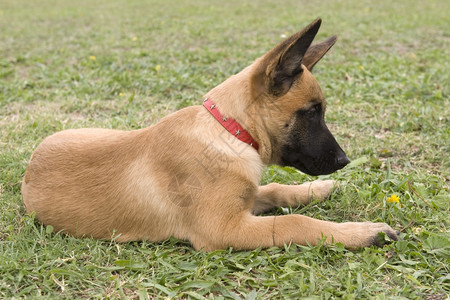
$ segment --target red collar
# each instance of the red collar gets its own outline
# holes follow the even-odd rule
[[[252,137],[237,121],[231,118],[227,118],[223,116],[215,106],[215,104],[208,98],[204,98],[203,105],[217,120],[225,129],[237,138],[243,142],[248,144],[258,151],[259,147],[258,143]]]

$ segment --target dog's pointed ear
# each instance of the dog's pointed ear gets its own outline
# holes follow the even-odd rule
[[[328,51],[336,42],[337,40],[337,36],[334,36],[322,42],[318,43],[316,43],[310,46],[305,54],[302,62],[305,66],[310,72],[315,65]]]
[[[318,18],[301,31],[295,34],[278,45],[263,57],[262,62],[262,67],[266,76],[266,88],[269,93],[278,96],[284,94],[289,90],[297,75],[302,72],[302,61],[306,53],[318,31],[321,24],[321,19]]]

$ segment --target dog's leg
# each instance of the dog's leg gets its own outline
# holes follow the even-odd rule
[[[384,232],[390,239],[394,240],[398,239],[396,232],[390,227],[384,223],[358,222],[337,223],[319,220],[300,215],[268,216],[264,217],[254,216],[248,213],[243,214],[224,216],[228,220],[226,224],[222,224],[218,226],[208,226],[216,232],[203,232],[201,239],[190,239],[194,247],[199,250],[210,251],[232,247],[235,249],[248,250],[260,247],[266,248],[274,246],[282,247],[285,244],[293,243],[303,245],[316,245],[324,238],[325,243],[338,242],[343,243],[346,248],[353,249],[375,245],[380,246],[385,243],[384,239],[378,236],[378,232]]]
[[[306,204],[315,199],[321,200],[327,198],[336,184],[336,182],[332,180],[316,180],[316,181],[304,183],[300,185],[283,185],[276,183],[271,183],[267,185],[259,187],[255,199],[254,205],[252,211],[256,215],[268,211],[276,207],[284,207],[288,206],[292,207],[296,207],[302,204]]]

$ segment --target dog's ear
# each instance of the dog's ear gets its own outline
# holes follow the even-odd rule
[[[337,36],[334,36],[322,42],[311,45],[306,52],[302,61],[306,68],[311,71],[312,69],[315,65],[328,51],[335,43],[337,40]]]
[[[318,18],[309,25],[303,30],[295,34],[278,45],[264,56],[261,62],[261,66],[264,71],[266,88],[269,93],[278,96],[284,94],[289,90],[296,77],[302,72],[302,67],[301,65],[306,53],[319,29],[322,20]]]

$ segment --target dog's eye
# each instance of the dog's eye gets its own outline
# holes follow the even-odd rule
[[[298,116],[302,117],[313,118],[317,117],[317,115],[321,112],[322,106],[321,108],[321,104],[316,104],[314,105],[308,109],[304,109],[297,111]]]
[[[313,106],[307,111],[307,115],[311,117],[317,116],[315,115],[320,112],[321,108],[321,105],[319,104],[317,104]]]

